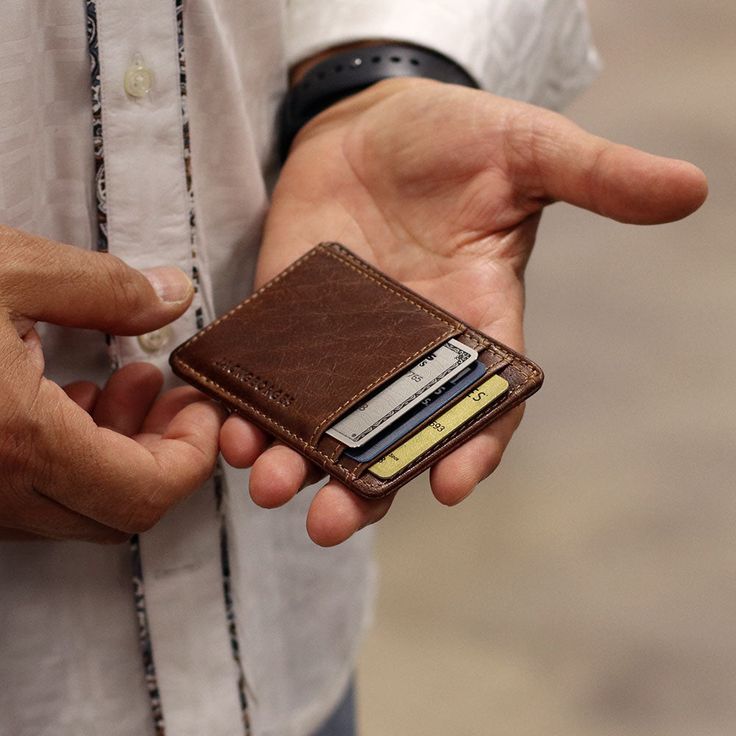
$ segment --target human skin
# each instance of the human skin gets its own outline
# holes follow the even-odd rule
[[[560,115],[482,92],[419,79],[386,80],[332,107],[310,122],[296,137],[274,194],[257,269],[257,282],[262,284],[323,239],[339,240],[390,275],[513,348],[523,350],[524,269],[530,256],[542,208],[559,199],[624,222],[646,224],[675,221],[698,208],[708,193],[703,172],[688,163],[656,157],[591,136]],[[192,301],[191,283],[176,269],[157,270],[146,277],[110,255],[92,253],[0,226],[0,436],[0,538],[48,538],[119,542],[154,525],[172,506],[200,486],[213,469],[219,445],[226,460],[236,467],[251,466],[250,494],[263,507],[279,507],[320,474],[303,457],[237,416],[225,420],[221,411],[190,387],[159,394],[163,377],[153,365],[133,364],[120,370],[101,388],[84,381],[62,388],[45,378],[42,348],[32,324],[41,321],[120,334],[139,334],[160,327],[182,314]],[[517,408],[439,462],[430,473],[431,490],[441,503],[456,505],[494,470],[523,413]],[[332,480],[316,493],[307,517],[307,532],[320,545],[335,545],[386,514],[392,500],[365,501]]]
[[[162,268],[140,273],[111,255],[101,254],[54,242],[0,226],[0,426],[0,539],[79,539],[102,543],[118,543],[153,526],[170,507],[198,488],[211,473],[218,454],[217,438],[224,416],[221,410],[192,388],[180,388],[159,396],[163,379],[159,370],[148,364],[130,364],[114,374],[102,390],[89,382],[77,382],[63,388],[45,377],[43,350],[33,324],[41,321],[123,335],[140,334],[161,327],[181,315],[192,301],[193,289],[188,277],[176,268]]]
[[[675,221],[695,211],[708,195],[705,175],[690,163],[654,156],[589,134],[564,117],[544,109],[474,90],[421,79],[386,80],[327,109],[303,128],[295,140],[275,190],[257,268],[257,286],[264,283],[320,241],[337,240],[396,279],[514,349],[523,351],[524,271],[532,250],[542,210],[553,202],[563,201],[622,222],[643,225]],[[305,484],[316,481],[321,474],[293,449],[272,442],[262,430],[234,415],[224,423],[219,441],[224,458],[235,467],[252,466],[249,491],[256,504],[269,508],[286,504]],[[518,407],[440,461],[430,471],[430,485],[437,500],[450,506],[458,503],[495,470],[524,411]],[[328,546],[340,543],[365,526],[385,516],[392,498],[370,501],[360,498],[332,479],[314,495],[306,520],[308,533],[317,544]]]

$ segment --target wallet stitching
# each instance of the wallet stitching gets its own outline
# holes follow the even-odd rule
[[[301,437],[287,428],[283,425],[225,388],[221,384],[198,371],[189,365],[178,360],[182,368],[205,383],[209,384],[219,391],[217,392],[227,397],[240,407],[248,410],[258,415],[268,424],[281,430],[281,431],[295,440],[305,449],[309,450],[323,458],[332,464],[346,471],[347,469],[332,461],[330,457],[311,445]]]
[[[430,448],[413,460],[411,464],[397,475],[387,480],[378,479],[374,476],[372,482],[364,478],[356,478],[360,468],[348,473],[348,479],[356,485],[369,489],[398,481],[407,473],[411,472],[413,467],[434,451],[444,446],[472,425],[466,423],[457,428],[446,437],[438,444]],[[533,377],[537,377],[541,374],[535,367],[526,361],[518,360],[526,367],[530,369],[529,373],[520,371],[524,377],[524,381],[506,395],[503,402],[496,405],[492,405],[474,417],[473,425],[483,419],[489,414],[496,410],[500,410],[504,405],[512,401],[527,385]],[[517,362],[514,367],[520,368]]]
[[[462,329],[476,343],[474,347],[485,345],[487,341],[474,331],[468,329],[463,322],[451,322],[442,314],[431,310],[426,306],[420,303],[410,295],[399,291],[391,284],[379,279],[376,274],[366,268],[360,261],[354,262],[352,255],[345,252],[338,246],[333,246],[335,250],[326,247],[324,252],[331,257],[339,261],[365,278],[373,281],[383,288],[391,292],[452,328],[439,337],[435,338],[408,358],[403,359],[400,363],[375,380],[368,386],[363,388],[333,411],[316,427],[309,440],[309,445],[315,445],[319,437],[327,426],[332,423],[335,417],[360,396],[369,392],[382,381],[425,352],[437,341],[445,339],[458,329]]]
[[[215,327],[238,312],[288,275],[296,268],[318,253],[322,253],[337,260],[363,277],[373,282],[424,312],[434,319],[447,325],[449,329],[408,358],[404,359],[396,366],[374,381],[367,388],[363,388],[320,423],[309,438],[307,445],[313,446],[323,430],[332,420],[339,413],[353,401],[369,391],[383,380],[428,349],[437,341],[445,339],[458,329],[466,327],[461,323],[452,323],[441,313],[431,310],[411,296],[398,290],[395,286],[381,279],[379,273],[375,273],[359,261],[353,262],[352,255],[345,252],[338,244],[324,244],[307,253],[245,300],[191,338],[183,347],[189,347]],[[180,360],[180,364],[189,365]],[[223,390],[220,385],[212,382]]]
[[[409,294],[403,293],[391,284],[380,280],[380,273],[365,270],[370,267],[366,264],[359,266],[345,257],[346,253],[340,248],[340,253],[335,252],[336,244],[324,244],[320,247],[316,247],[298,259],[282,272],[224,315],[214,321],[190,339],[185,345],[192,345],[212,329],[241,310],[250,303],[286,277],[295,269],[311,258],[321,253],[337,259],[353,270],[357,271],[363,277],[375,282],[380,286],[425,312],[437,320],[455,328],[464,326],[460,323],[452,324],[443,314],[433,311],[413,298]]]
[[[394,285],[382,279],[380,274],[374,271],[372,267],[359,261],[342,249],[338,246],[334,249],[325,247],[324,253],[341,262],[350,269],[355,271],[365,278],[375,282],[384,289],[389,291],[438,320],[456,329],[465,328],[462,322],[452,321],[443,313],[430,307],[430,305],[419,302],[414,296],[400,290]]]
[[[365,264],[355,256],[337,243],[325,244],[325,253],[343,262],[346,266],[358,271],[365,277],[375,281],[381,286],[426,312],[449,325],[453,324],[456,328],[462,328],[464,334],[475,343],[474,348],[482,347],[493,351],[509,359],[510,355],[498,347],[486,336],[472,328],[460,320],[449,321],[447,315],[428,304],[423,304],[411,295],[402,291],[398,291],[396,287],[382,279],[380,273],[375,273],[369,264]]]
[[[196,334],[178,349],[181,350],[192,345],[211,330],[218,325],[237,313],[251,302],[281,281],[295,269],[320,252],[316,249],[312,249],[293,263],[287,269],[282,272],[228,312],[217,319]]]
[[[511,400],[526,386],[532,376],[539,374],[537,368],[520,357],[514,356],[504,350],[493,341],[461,322],[450,322],[443,314],[432,310],[408,294],[400,291],[391,284],[380,280],[380,274],[366,269],[371,267],[359,260],[353,261],[354,256],[336,244],[324,244],[304,255],[246,299],[192,337],[177,352],[193,344],[215,327],[235,314],[282,280],[298,267],[317,254],[322,253],[331,256],[356,272],[430,315],[450,328],[445,334],[434,339],[426,346],[357,394],[323,421],[312,435],[313,439],[328,422],[346,406],[395,371],[425,351],[436,341],[442,340],[458,328],[462,328],[465,335],[476,341],[476,345],[492,350],[514,363],[518,369],[523,365],[531,369],[531,373],[522,372],[526,379],[506,399]],[[322,452],[309,442],[225,388],[221,384],[198,371],[175,354],[174,359],[180,368],[197,377],[205,383],[211,385],[238,405],[256,414],[269,425],[277,428],[300,444],[303,448],[322,458],[329,466],[344,472],[348,480],[367,489],[397,480],[411,470],[411,466],[390,481],[369,483],[356,477],[358,469],[351,471],[331,457]],[[461,431],[461,427],[445,439],[440,446],[445,444]],[[412,465],[434,450],[437,446],[420,455]],[[338,454],[341,448],[337,447],[333,456]],[[478,416],[477,421],[484,417],[484,413]]]
[[[370,489],[398,481],[407,473],[411,472],[413,466],[425,458],[428,454],[449,442],[469,425],[462,425],[447,437],[440,445],[436,445],[423,453],[413,461],[409,467],[396,476],[386,481],[379,479],[370,482],[364,478],[357,478],[359,467],[351,471],[331,457],[327,455],[281,424],[225,388],[218,382],[208,377],[182,361],[177,360],[181,368],[217,389],[219,393],[226,396],[239,406],[245,408],[259,416],[269,425],[277,428],[293,439],[305,449],[322,458],[330,467],[344,471],[347,480],[359,487]],[[520,368],[521,364],[530,369],[529,373],[522,372],[526,379],[505,397],[504,404],[516,397],[525,387],[533,376],[541,375],[536,367],[522,359],[518,359],[515,367]],[[474,423],[481,420],[491,411],[490,406],[488,412],[483,412],[475,417]],[[500,409],[503,404],[492,408]]]
[[[367,394],[376,386],[384,380],[409,363],[423,354],[433,346],[444,340],[455,332],[455,328],[451,326],[450,329],[446,330],[442,335],[436,336],[428,343],[417,351],[412,355],[404,359],[397,365],[393,367],[366,387],[364,387],[339,407],[331,412],[316,428],[309,439],[309,445],[315,445],[324,428],[332,422],[335,417],[354,401],[363,395]]]

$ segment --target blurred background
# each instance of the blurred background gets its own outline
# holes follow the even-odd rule
[[[707,172],[712,196],[700,212],[681,223],[653,228],[623,226],[559,204],[547,210],[528,274],[527,350],[548,375],[544,389],[534,398],[500,469],[461,506],[449,510],[433,501],[424,478],[403,490],[378,531],[382,586],[374,628],[365,647],[359,673],[361,736],[598,736],[640,734],[651,736],[726,736],[736,733],[736,168],[736,4],[731,0],[589,0],[594,34],[606,67],[597,81],[566,113],[592,132],[660,154],[692,160]]]

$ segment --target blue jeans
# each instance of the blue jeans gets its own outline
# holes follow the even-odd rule
[[[325,724],[315,732],[314,736],[356,736],[356,725],[355,688],[354,683],[351,682],[343,699]]]

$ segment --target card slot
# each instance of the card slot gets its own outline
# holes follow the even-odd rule
[[[478,352],[480,360],[491,370],[497,370],[512,360],[512,356],[493,344],[489,338],[470,328],[464,329],[450,330],[443,336],[435,340],[424,349],[405,359],[391,371],[386,373],[377,380],[374,380],[357,392],[345,403],[322,420],[311,437],[311,442],[321,450],[325,431],[338,422],[372,394],[390,383],[413,364],[417,363],[430,354],[442,344],[453,338]]]
[[[427,427],[439,416],[450,410],[476,388],[494,375],[502,374],[504,369],[510,362],[510,358],[499,361],[493,351],[483,351],[479,356],[479,361],[488,367],[487,372],[470,385],[466,390],[443,406],[409,432],[400,438],[390,446],[381,452],[379,456],[369,461],[360,463],[344,455],[344,448],[339,454],[340,464],[345,466],[353,478],[359,478],[375,463],[382,457],[390,453]],[[447,440],[445,439],[432,449],[437,449]]]
[[[501,355],[496,349],[484,349],[479,352],[478,361],[485,365],[487,369],[486,373],[468,386],[466,390],[446,404],[434,414],[398,440],[380,454],[382,456],[390,452],[429,425],[437,414],[447,411],[460,401],[479,385],[505,368],[512,360],[511,355]],[[377,459],[362,463],[348,457],[344,454],[348,447],[329,435],[324,434],[317,448],[323,453],[330,456],[334,462],[338,464],[355,479],[361,477],[367,468],[373,464]],[[457,339],[467,345],[474,347],[471,341],[464,332]]]
[[[305,446],[314,446],[337,414],[349,408],[365,394],[447,340],[464,331],[464,325],[409,290],[377,272],[336,244],[325,244],[314,249],[253,295],[189,340],[170,356],[174,372],[196,384],[206,384],[244,413],[266,418],[270,426],[285,432]]]
[[[371,395],[379,391],[403,373],[409,368],[419,362],[449,340],[464,335],[460,330],[449,329],[442,335],[436,338],[419,350],[403,359],[390,370],[377,377],[369,376],[370,381],[357,390],[352,396],[324,417],[311,435],[309,442],[320,449],[327,430],[367,399]]]
[[[322,243],[303,256],[252,295],[177,348],[169,358],[174,373],[298,451],[363,498],[378,498],[392,493],[507,410],[523,402],[541,386],[542,371],[524,357],[470,327],[457,318],[373,268],[337,243]],[[463,426],[448,418],[448,436],[384,480],[366,471],[370,465],[347,458],[343,444],[324,432],[376,389],[386,384],[439,345],[453,338],[477,351],[489,374],[500,372],[509,382],[509,393],[498,403],[485,407]],[[436,411],[451,411],[454,400]],[[412,431],[421,431],[431,418]]]
[[[353,489],[365,498],[378,498],[388,495],[433,465],[503,414],[523,403],[540,388],[544,377],[538,366],[523,359],[516,358],[495,374],[505,379],[510,384],[506,394],[487,406],[476,415],[450,433],[440,442],[434,445],[389,479],[378,478],[366,470],[373,464],[368,462],[346,479]]]

